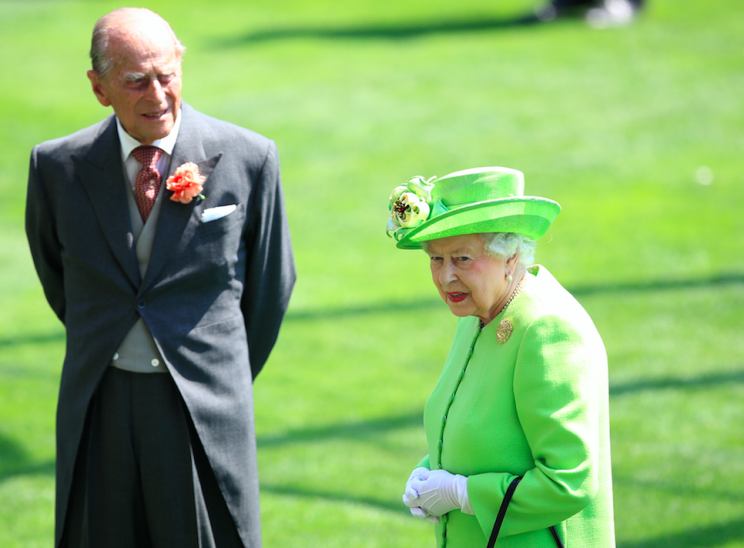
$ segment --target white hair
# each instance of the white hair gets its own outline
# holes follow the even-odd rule
[[[512,233],[493,232],[489,233],[477,233],[483,242],[486,253],[491,256],[506,261],[517,253],[517,265],[527,267],[534,264],[534,256],[537,243],[531,238],[522,234]],[[428,247],[429,241],[420,242],[425,252]]]
[[[506,260],[517,254],[517,265],[527,267],[534,264],[534,256],[537,243],[531,238],[522,234],[512,233],[490,232],[492,233],[479,233],[484,245],[487,254],[499,259]]]

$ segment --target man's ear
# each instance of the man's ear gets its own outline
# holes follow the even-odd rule
[[[111,103],[107,97],[105,92],[102,86],[101,78],[97,71],[92,70],[88,70],[87,75],[92,85],[92,89],[98,100],[105,108],[111,105]]]

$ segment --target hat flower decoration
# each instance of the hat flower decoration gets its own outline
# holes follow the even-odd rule
[[[390,236],[400,228],[413,228],[423,223],[428,218],[430,213],[431,191],[434,186],[430,181],[436,177],[427,180],[420,176],[415,176],[403,185],[394,188],[389,200],[390,218],[388,222],[387,231]]]
[[[396,240],[396,247],[403,249],[421,249],[421,242],[451,236],[490,232],[514,232],[536,239],[544,235],[561,209],[558,203],[547,198],[524,195],[524,174],[520,171],[503,167],[482,167],[455,172],[440,178],[416,176],[403,185],[395,187],[389,199],[390,216],[386,227],[387,235]]]

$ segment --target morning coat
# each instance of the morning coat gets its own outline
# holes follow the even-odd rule
[[[170,191],[165,190],[150,261],[144,277],[140,277],[130,221],[118,135],[114,116],[72,135],[36,146],[31,155],[26,218],[26,228],[32,256],[49,304],[65,326],[67,342],[57,409],[56,542],[59,546],[71,487],[74,465],[88,405],[119,344],[138,318],[142,316],[186,405],[245,546],[260,545],[260,525],[252,387],[252,380],[263,366],[275,342],[296,277],[283,198],[275,143],[253,132],[203,115],[182,103],[180,129],[170,164],[169,175],[185,162],[195,162],[206,179],[202,196],[185,205],[168,199]],[[228,216],[202,224],[204,209],[233,204],[237,206]]]
[[[506,490],[514,478],[522,476],[505,517],[496,546],[514,548],[554,548],[556,544],[547,528],[554,525],[567,548],[610,548],[615,547],[610,456],[607,358],[602,341],[588,314],[543,266],[529,268],[525,287],[506,309],[481,330],[479,317],[460,318],[451,351],[436,386],[425,407],[424,419],[429,454],[418,465],[466,476],[468,494],[475,516],[456,510],[444,515],[436,529],[437,546],[451,548],[485,548]]]

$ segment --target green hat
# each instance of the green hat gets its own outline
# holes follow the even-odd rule
[[[434,177],[428,180],[420,176],[413,177],[406,184],[396,187],[391,194],[389,207],[391,215],[387,227],[387,233],[397,241],[397,247],[403,249],[421,249],[421,242],[450,236],[491,232],[514,232],[536,239],[544,235],[561,209],[557,202],[542,197],[524,196],[524,175],[520,171],[502,167],[482,167],[455,172],[438,179]]]

